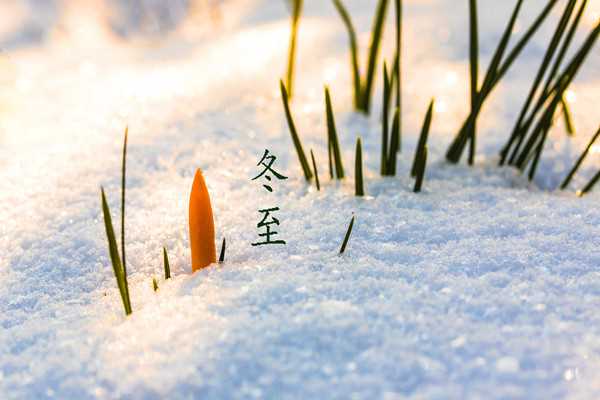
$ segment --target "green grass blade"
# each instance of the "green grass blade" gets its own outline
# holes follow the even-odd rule
[[[126,315],[128,315],[132,312],[130,303],[125,286],[126,282],[124,278],[124,273],[120,257],[112,222],[112,219],[103,187],[101,189],[101,198],[105,229],[109,245],[109,253],[113,270],[122,300]]]
[[[411,170],[411,176],[413,177],[417,176],[418,171],[419,161],[421,159],[423,150],[426,146],[431,125],[432,121],[434,108],[435,100],[432,99],[429,105],[424,121],[416,151],[413,163]]]
[[[223,263],[225,261],[226,247],[226,238],[223,238],[220,254],[219,259],[219,263]]]
[[[382,122],[382,134],[381,153],[381,157],[380,174],[384,176],[388,175],[387,168],[388,145],[389,137],[388,139],[389,125],[389,115],[390,93],[391,92],[390,81],[386,63],[384,62],[383,70],[384,82],[383,99]]]
[[[312,173],[311,171],[299,137],[296,128],[290,109],[289,104],[289,100],[287,92],[284,83],[280,79],[280,87],[286,118],[292,139],[306,180],[310,181],[312,177]]]
[[[165,280],[170,279],[171,277],[170,265],[167,251],[166,247],[163,247],[163,260],[164,272]]]
[[[398,128],[400,121],[400,109],[396,108],[393,119],[392,128],[392,135],[390,148],[389,153],[387,160],[388,163],[387,170],[388,175],[392,176],[396,176],[397,156],[401,145],[400,141],[399,128]]]
[[[577,196],[581,197],[591,191],[595,185],[600,179],[600,170],[583,189],[577,192]]]
[[[288,59],[286,87],[287,87],[288,93],[290,100],[293,96],[294,90],[294,75],[296,55],[297,32],[302,9],[303,5],[303,0],[292,0],[293,4],[292,13],[292,19],[289,50]]]
[[[357,38],[356,32],[348,12],[340,0],[333,0],[334,5],[340,15],[348,33],[350,45],[351,61],[351,65],[353,81],[354,105],[355,109],[359,110],[361,108],[362,100],[362,93],[360,72],[359,65]]]
[[[158,285],[157,279],[154,276],[152,280],[153,287],[153,291],[156,292],[157,292],[159,288]]]
[[[327,122],[328,136],[332,146],[332,150],[334,158],[336,174],[336,179],[343,179],[345,175],[339,142],[337,132],[333,110],[330,93],[328,87],[325,87],[326,116]]]
[[[127,153],[128,131],[128,127],[126,127],[124,135],[124,141],[122,155],[122,168],[121,191],[121,248],[123,275],[125,290],[127,299],[130,299],[128,290],[127,277],[126,259],[125,250],[125,206],[126,184],[126,157]]]
[[[400,143],[402,128],[401,118],[402,116],[402,42],[403,20],[403,0],[395,0],[396,18],[396,47],[394,75],[396,78],[395,82],[396,96],[396,108],[399,114],[398,124],[391,134],[397,136],[398,143]],[[400,152],[400,146],[397,147],[397,152]],[[391,173],[395,174],[395,170]]]
[[[596,141],[600,135],[600,126],[598,130],[594,135],[580,156],[577,161],[563,181],[561,185],[560,184],[560,189],[563,190],[567,187],[575,174],[576,173],[587,156],[591,148]]]
[[[367,115],[370,111],[371,102],[375,72],[377,68],[377,59],[378,57],[383,35],[385,18],[388,5],[388,0],[379,0],[376,12],[376,15],[372,29],[371,41],[368,59],[368,63],[363,94],[362,109]]]
[[[315,179],[316,186],[318,191],[320,191],[320,184],[317,166],[316,163],[313,151],[314,150],[310,149],[310,153],[312,161],[313,168]]]
[[[355,156],[355,195],[361,197],[365,195],[364,184],[363,170],[362,151],[362,143],[360,138],[357,138]]]
[[[494,85],[503,78],[503,77],[508,71],[532,37],[537,31],[548,16],[554,7],[558,2],[558,0],[549,0],[546,6],[526,32],[523,35],[517,44],[513,48],[497,71],[494,78]]]
[[[355,216],[353,216],[350,223],[344,238],[339,254],[341,255],[345,252],[349,239],[351,235],[355,219]]]
[[[563,111],[564,120],[565,126],[565,128],[569,136],[575,136],[576,132],[576,130],[574,126],[572,115],[569,104],[568,103],[563,96],[561,100],[561,107]]]
[[[415,193],[421,192],[423,184],[426,167],[428,155],[428,148],[426,144],[420,153],[417,165],[417,170],[415,183],[413,191]]]
[[[334,175],[333,156],[333,150],[331,142],[331,139],[328,134],[328,162],[330,179],[334,179]]]
[[[475,110],[477,102],[478,91],[479,55],[479,45],[477,0],[469,0],[470,32],[470,71],[471,113]],[[472,131],[469,150],[469,163],[471,166],[474,162],[476,147],[476,126]]]

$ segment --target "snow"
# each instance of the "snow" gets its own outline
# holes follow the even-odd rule
[[[513,170],[496,168],[496,154],[509,133],[547,37],[539,34],[493,97],[482,116],[480,150],[475,169],[443,163],[444,151],[465,115],[468,100],[466,8],[449,1],[407,2],[404,146],[397,178],[379,178],[379,130],[376,112],[370,120],[352,113],[346,34],[329,2],[307,1],[299,42],[297,88],[293,109],[305,147],[315,151],[323,187],[321,193],[304,183],[285,122],[277,85],[286,61],[288,17],[284,2],[243,0],[222,3],[220,21],[200,5],[191,19],[180,17],[187,2],[178,2],[172,14],[161,9],[160,2],[144,0],[142,9],[163,22],[149,27],[125,23],[126,31],[108,22],[132,19],[126,2],[43,2],[47,14],[26,10],[39,2],[9,1],[0,8],[44,28],[33,42],[24,24],[0,33],[2,73],[0,99],[0,271],[0,398],[374,398],[393,399],[416,398],[558,398],[595,399],[600,391],[600,253],[600,217],[597,212],[598,192],[582,198],[554,190],[597,126],[600,52],[594,52],[572,88],[577,137],[567,140],[561,123],[557,123],[533,185]],[[191,275],[187,231],[187,201],[195,168],[203,168],[212,197],[218,237],[228,240],[227,263]],[[133,315],[125,318],[109,260],[100,207],[99,185],[105,186],[115,221],[118,217],[121,139],[125,124],[130,126],[128,161],[127,256]],[[330,84],[348,178],[342,184],[328,181],[322,84]],[[414,195],[408,173],[418,132],[430,98],[436,96],[438,107],[430,140],[430,159],[422,195]],[[481,0],[483,64],[487,63],[512,5]],[[280,206],[282,247],[254,247],[258,208]],[[266,147],[278,157],[275,167],[291,179],[275,183],[272,195],[250,180]],[[353,197],[353,152],[357,134],[364,138],[367,198]],[[368,41],[372,4],[347,0],[364,42]],[[580,188],[600,167],[594,151],[571,187]],[[353,212],[357,219],[345,256],[336,255]],[[169,250],[173,279],[162,280],[162,245]],[[599,1],[591,1],[585,25],[589,29],[600,11]],[[524,5],[524,18],[533,18],[540,1]],[[152,277],[159,277],[159,292],[152,291]]]

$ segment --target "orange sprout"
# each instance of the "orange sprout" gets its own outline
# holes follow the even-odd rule
[[[192,272],[202,269],[216,262],[215,232],[213,215],[209,193],[204,178],[200,169],[198,169],[195,175],[190,196],[189,209],[189,229],[192,263]]]

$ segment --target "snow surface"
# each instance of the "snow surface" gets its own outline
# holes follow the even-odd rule
[[[321,193],[304,183],[286,127],[278,91],[287,51],[288,14],[283,1],[251,0],[220,2],[175,2],[167,12],[158,1],[128,2],[11,1],[0,4],[2,19],[21,23],[1,24],[0,161],[0,399],[43,398],[224,398],[457,399],[556,398],[597,399],[600,392],[600,216],[597,211],[598,192],[581,199],[554,190],[598,124],[600,52],[595,51],[571,90],[578,137],[566,140],[562,125],[557,123],[534,185],[510,169],[496,168],[496,155],[514,121],[551,29],[547,24],[494,95],[481,120],[480,156],[475,168],[444,164],[443,153],[464,117],[468,102],[466,5],[447,0],[409,1],[406,7],[406,25],[404,150],[398,178],[378,178],[379,130],[376,112],[370,120],[352,113],[346,34],[330,2],[308,0],[299,38],[297,93],[293,107],[306,150],[314,148],[323,185]],[[219,238],[228,237],[227,263],[191,275],[187,231],[187,201],[195,168],[203,168],[211,192]],[[110,265],[100,208],[99,185],[105,185],[116,222],[118,218],[121,140],[125,124],[131,128],[128,160],[127,257],[134,314],[125,318]],[[340,184],[328,181],[322,84],[330,84],[349,178]],[[408,170],[427,102],[435,96],[437,101],[424,194],[413,195]],[[485,0],[480,3],[483,64],[487,63],[513,3]],[[284,247],[254,248],[259,207],[279,206]],[[276,167],[291,178],[268,195],[252,178],[265,147],[278,156]],[[353,147],[357,134],[364,138],[368,198],[353,197]],[[361,34],[363,63],[374,1],[347,0]],[[580,188],[600,166],[595,150],[571,188]],[[353,212],[358,219],[345,256],[336,255]],[[161,246],[168,247],[174,279],[162,280]],[[541,8],[542,1],[525,2],[521,28]],[[585,24],[588,29],[600,13],[600,2],[591,0]],[[153,293],[151,281],[159,276],[159,292]]]

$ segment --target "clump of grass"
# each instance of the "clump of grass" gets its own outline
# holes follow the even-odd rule
[[[328,137],[328,143],[331,148],[331,153],[333,157],[335,169],[335,175],[337,179],[343,179],[345,175],[339,142],[337,132],[333,110],[329,88],[326,85],[325,90],[326,114]]]
[[[524,143],[522,150],[518,143],[514,151],[514,156],[510,157],[515,160],[510,163],[523,171],[531,164],[528,177],[531,181],[534,177],[549,131],[552,126],[554,117],[563,97],[564,93],[575,77],[578,71],[584,62],[600,33],[600,24],[599,22],[589,35],[566,68],[562,74],[558,75],[555,82],[543,101],[544,105],[539,107],[540,112],[535,108],[533,113],[522,132],[520,142]]]
[[[223,238],[220,254],[219,259],[219,263],[223,263],[225,261],[226,245],[226,238]]]
[[[362,143],[360,138],[357,138],[355,156],[355,196],[361,197],[365,195],[363,173],[362,148]]]
[[[165,280],[170,279],[171,277],[170,265],[168,255],[166,248],[167,247],[163,247],[163,260],[164,272]]]
[[[318,171],[314,155],[312,148],[310,151],[314,174],[315,178],[315,182],[317,190],[318,191],[320,191],[320,183],[319,178]]]
[[[471,141],[469,161],[472,165],[474,161],[477,119],[487,98],[512,66],[532,37],[550,13],[559,0],[550,0],[531,26],[527,29],[510,53],[504,57],[516,23],[523,1],[518,0],[486,72],[484,79],[476,95],[476,101],[472,103],[472,110],[447,151],[446,157],[449,162],[458,163],[468,142]],[[475,83],[475,54],[471,55],[472,82]],[[471,29],[472,46],[474,51],[476,26]],[[471,13],[475,16],[475,9]],[[476,90],[472,89],[473,95]]]
[[[372,93],[378,56],[381,46],[383,35],[385,18],[387,11],[389,0],[379,0],[376,11],[371,32],[371,38],[365,78],[363,83],[361,77],[361,73],[359,68],[358,55],[357,35],[353,24],[348,12],[341,0],[332,0],[348,32],[350,44],[352,73],[353,77],[354,97],[354,105],[356,109],[367,114],[370,112]]]
[[[417,162],[416,169],[417,167],[416,174],[416,178],[414,188],[412,192],[417,193],[421,192],[423,183],[426,166],[428,154],[428,148],[426,144],[422,150],[421,149],[418,159],[415,161]]]
[[[508,141],[501,152],[500,166],[505,163],[512,146],[516,143],[509,159],[509,164],[514,164],[518,153],[525,139],[526,133],[530,129],[536,115],[540,110],[549,96],[552,83],[557,81],[557,77],[558,71],[570,44],[584,10],[587,0],[583,1],[579,10],[559,51],[559,45],[566,31],[570,19],[575,7],[577,0],[569,0],[566,5],[562,15],[550,42],[526,100],[524,104]],[[540,91],[540,86],[543,80],[547,74],[544,86]],[[566,104],[561,96],[560,104]]]
[[[303,148],[302,144],[298,135],[295,124],[290,110],[288,93],[285,86],[282,80],[280,80],[280,87],[282,98],[282,100],[288,125],[293,142],[306,180],[309,181],[311,180],[313,175],[311,171],[305,154]]]
[[[290,39],[287,70],[286,79],[286,84],[290,100],[293,96],[294,90],[294,75],[296,55],[296,51],[297,35],[300,18],[303,5],[303,0],[291,0],[292,6],[292,15]]]
[[[417,177],[419,172],[419,168],[424,159],[426,159],[426,147],[432,121],[433,117],[434,107],[435,101],[436,100],[432,99],[429,105],[423,124],[417,147],[411,170],[411,177]]]
[[[354,215],[351,220],[344,238],[339,254],[341,255],[345,252],[349,239],[351,235],[355,219]]]
[[[105,192],[103,187],[101,187],[101,201],[105,228],[109,246],[109,253],[114,274],[116,279],[126,315],[130,315],[132,310],[128,287],[127,274],[124,256],[122,260],[120,255],[112,222],[112,218],[106,197]],[[121,226],[122,254],[125,255],[124,236],[124,232],[125,192],[125,185],[126,181],[125,176],[126,167],[125,162],[126,158],[127,138],[127,129],[125,135],[123,150],[122,176],[121,205]]]
[[[591,148],[596,141],[600,135],[600,126],[598,131],[594,134],[590,141],[568,174],[560,185],[560,189],[563,190],[567,187],[575,174],[587,156]]]

